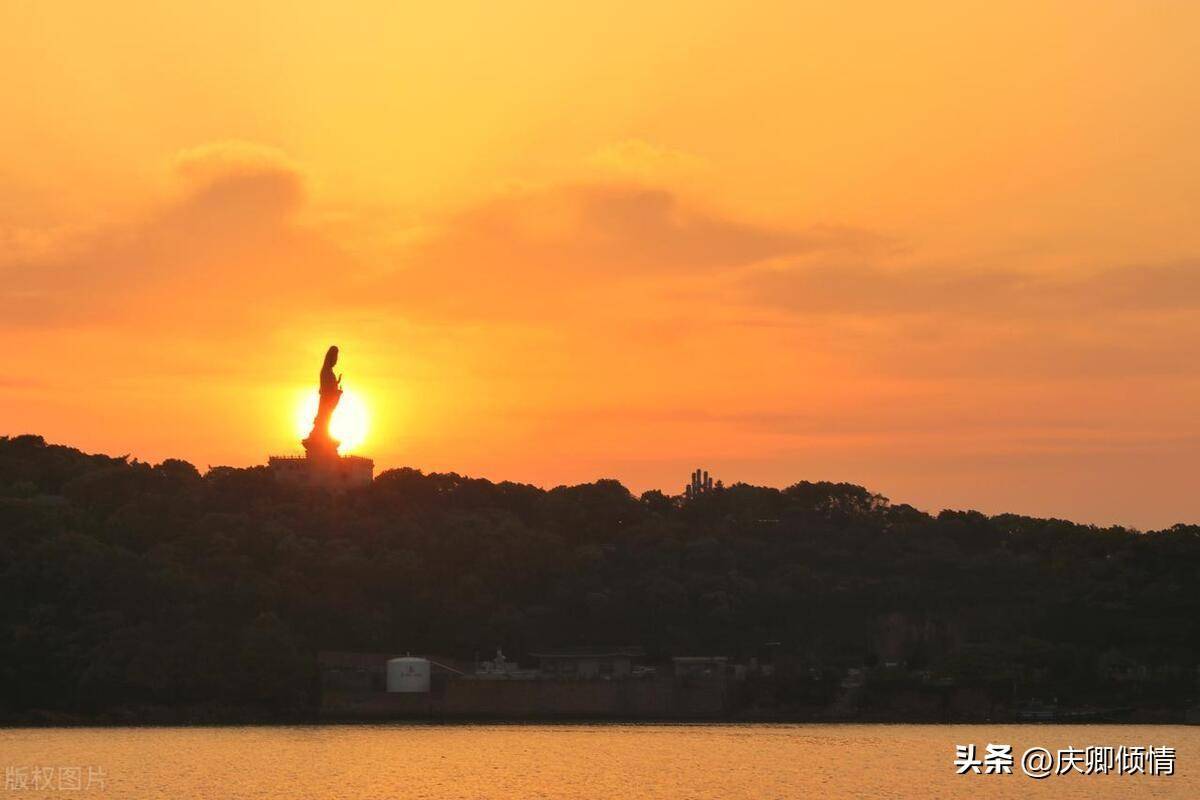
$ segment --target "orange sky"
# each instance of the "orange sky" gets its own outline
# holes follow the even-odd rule
[[[372,430],[361,450],[383,467],[404,465],[552,485],[616,476],[632,488],[678,491],[695,465],[725,480],[784,485],[802,479],[850,480],[922,508],[969,507],[1153,527],[1200,519],[1197,485],[1200,324],[1200,47],[1200,4],[1190,2],[622,3],[567,3],[43,2],[15,0],[0,7],[0,317],[8,366],[0,377],[0,434],[34,432],[90,450],[213,465],[262,463],[268,453],[296,451],[295,406],[331,342],[342,346],[344,379],[371,406]]]

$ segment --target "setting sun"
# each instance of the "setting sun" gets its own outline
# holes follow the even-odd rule
[[[333,438],[340,442],[340,452],[347,453],[357,449],[365,440],[369,427],[369,411],[361,396],[352,390],[343,389],[343,393],[331,419],[329,431]],[[296,407],[295,418],[295,429],[299,437],[303,438],[308,435],[313,425],[313,420],[318,408],[319,394],[316,390],[303,394]]]

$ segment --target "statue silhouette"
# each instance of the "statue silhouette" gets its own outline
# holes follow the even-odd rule
[[[328,350],[319,376],[319,403],[312,430],[307,438],[302,441],[308,458],[337,458],[340,442],[332,438],[329,432],[329,422],[342,394],[341,383],[342,376],[334,374],[333,369],[337,362],[338,356],[338,346],[331,346]]]

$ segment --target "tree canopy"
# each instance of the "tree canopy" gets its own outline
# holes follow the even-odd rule
[[[1200,528],[1186,524],[1152,533],[966,510],[928,514],[847,483],[800,482],[781,490],[736,483],[685,501],[653,490],[637,497],[614,479],[550,489],[406,469],[385,471],[369,486],[338,493],[278,484],[265,467],[198,469],[174,458],[154,465],[47,444],[38,436],[0,437],[0,711],[14,716],[32,708],[91,713],[124,706],[220,704],[302,709],[314,703],[314,655],[318,649],[439,653],[468,659],[499,647],[518,657],[540,645],[630,644],[643,646],[651,659],[691,654],[787,658],[822,669],[892,661],[983,685],[1024,684],[1079,698],[1111,694],[1116,677],[1134,670],[1151,677],[1138,691],[1193,691],[1200,648]]]

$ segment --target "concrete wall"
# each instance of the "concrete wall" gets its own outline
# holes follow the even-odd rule
[[[389,718],[483,718],[528,719],[532,718],[697,719],[722,717],[729,711],[729,689],[724,679],[682,683],[667,677],[621,680],[485,680],[455,679],[436,681],[428,694],[403,695],[374,692],[328,690],[323,694],[322,714],[332,718],[384,719]]]
[[[540,662],[542,672],[548,675],[557,675],[567,680],[573,677],[588,679],[601,677],[626,678],[632,674],[632,660],[628,657],[604,658],[575,658],[543,657]]]

